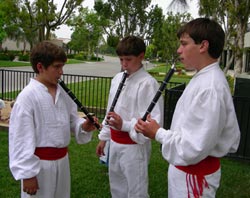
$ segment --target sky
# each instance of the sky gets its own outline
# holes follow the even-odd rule
[[[66,38],[70,39],[72,32],[69,27],[65,25],[61,25],[59,29],[55,31],[56,36],[59,38]],[[191,15],[195,18],[199,17],[198,16],[198,0],[187,0],[189,5],[189,9],[186,11],[192,14]],[[172,0],[153,0],[150,2],[154,5],[159,4],[157,5],[163,9],[163,13],[166,14],[166,13],[171,10],[168,10],[168,6],[171,1]],[[89,9],[93,9],[94,4],[94,0],[84,0],[83,5],[84,7],[88,7]],[[55,0],[56,4],[57,3],[59,7],[61,2],[61,0]]]

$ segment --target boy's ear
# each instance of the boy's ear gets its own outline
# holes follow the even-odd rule
[[[37,65],[37,69],[39,72],[40,74],[43,69],[43,67],[42,63],[38,62]]]
[[[207,40],[204,40],[201,42],[200,49],[202,52],[208,51],[209,47],[209,42]]]
[[[145,53],[143,52],[139,54],[139,57],[143,60],[145,56]]]

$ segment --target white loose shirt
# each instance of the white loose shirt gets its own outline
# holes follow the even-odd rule
[[[10,169],[13,175],[16,180],[34,177],[40,172],[40,159],[34,154],[36,147],[53,147],[60,148],[67,147],[70,142],[71,132],[74,132],[77,143],[81,144],[89,142],[93,134],[82,131],[82,124],[85,120],[79,117],[77,111],[77,106],[62,88],[58,84],[55,101],[53,99],[46,86],[32,78],[30,82],[18,96],[11,113],[9,131],[9,159]]]
[[[139,144],[143,144],[150,139],[139,133],[137,133],[134,129],[137,119],[142,118],[156,93],[159,87],[158,82],[141,67],[138,71],[128,76],[126,80],[118,100],[114,109],[114,111],[122,117],[123,123],[121,131],[129,132],[130,138],[134,141]],[[112,79],[108,102],[107,111],[109,110],[122,78],[124,72],[120,72]],[[161,96],[153,109],[151,113],[151,117],[157,121],[161,126],[163,122],[163,100]],[[105,124],[105,118],[103,122],[103,127],[99,135],[99,139],[105,141],[110,139],[110,127]]]
[[[176,106],[170,130],[166,130],[161,128],[157,131],[156,138],[162,145],[162,155],[168,162],[174,165],[180,165],[184,166],[198,163],[199,162],[208,156],[221,157],[226,155],[227,153],[236,151],[238,147],[240,139],[240,132],[231,95],[226,78],[219,67],[218,63],[213,63],[196,73],[185,89]]]

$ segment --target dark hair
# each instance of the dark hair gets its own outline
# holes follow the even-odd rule
[[[209,47],[208,52],[212,58],[219,58],[223,50],[225,38],[225,34],[221,26],[215,21],[208,18],[197,18],[187,23],[183,26],[180,29],[177,34],[178,38],[180,38],[183,34],[187,33],[194,41],[196,44],[200,44],[203,40],[207,40],[209,43]]]
[[[46,68],[51,65],[54,61],[61,61],[65,63],[67,61],[67,57],[63,49],[55,44],[52,43],[48,41],[44,41],[39,43],[32,49],[30,57],[30,61],[32,65],[32,67],[35,73],[38,73],[37,66],[37,65],[39,62]]]
[[[124,37],[118,44],[116,50],[117,55],[119,56],[126,55],[132,55],[137,56],[141,54],[143,52],[144,54],[146,50],[146,46],[144,42],[141,38],[134,36],[126,36],[128,37]]]

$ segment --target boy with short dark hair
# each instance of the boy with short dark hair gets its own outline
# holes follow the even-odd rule
[[[9,135],[9,163],[11,172],[16,180],[21,180],[22,187],[21,198],[27,198],[35,194],[40,198],[70,198],[70,173],[68,153],[68,146],[70,142],[71,132],[74,132],[77,143],[82,144],[90,142],[92,135],[91,131],[95,129],[94,125],[88,120],[79,117],[77,111],[77,106],[62,88],[58,85],[58,81],[63,73],[63,67],[67,59],[66,55],[63,49],[52,43],[45,41],[36,45],[31,52],[30,60],[37,77],[31,79],[29,83],[18,96],[13,107],[10,118]]]
[[[144,41],[140,38],[133,36],[127,36],[120,41],[117,47],[116,51],[121,63],[122,69],[127,71],[128,75],[116,105],[113,112],[107,112],[103,127],[99,135],[100,142],[97,147],[97,153],[99,156],[104,155],[103,151],[106,141],[110,140],[109,163],[109,175],[112,198],[148,198],[148,166],[151,149],[151,144],[150,139],[141,134],[136,133],[134,130],[134,126],[138,118],[142,117],[145,113],[159,87],[157,81],[144,70],[142,63],[145,53],[146,47]],[[123,75],[123,72],[119,72],[112,80],[109,97],[108,108],[109,109],[116,93],[118,87]],[[156,119],[159,124],[162,124],[163,114],[163,102],[161,97],[152,112],[152,116]],[[107,121],[108,125],[104,125]]]
[[[149,116],[146,123],[140,119],[135,127],[136,130],[148,137],[156,140],[162,144],[162,156],[170,163],[168,173],[168,197],[173,198],[194,197],[215,198],[220,182],[221,175],[220,158],[231,152],[236,152],[240,141],[240,132],[228,83],[223,72],[220,68],[218,60],[223,50],[225,34],[222,28],[216,21],[205,18],[197,18],[184,25],[179,31],[177,35],[180,40],[180,45],[177,51],[180,57],[180,60],[184,65],[186,69],[195,69],[197,72],[188,84],[178,102],[175,109],[170,129],[166,130],[162,128]]]

